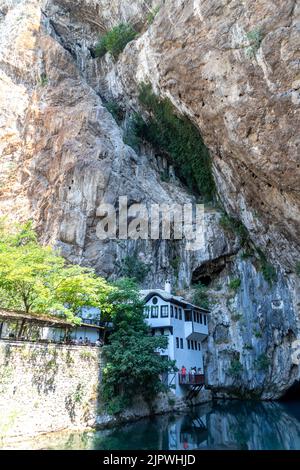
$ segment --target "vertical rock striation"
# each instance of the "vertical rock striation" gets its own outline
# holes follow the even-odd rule
[[[169,275],[181,290],[204,278],[211,281],[209,288],[214,300],[210,323],[210,337],[206,346],[208,384],[216,393],[277,398],[299,378],[299,368],[291,362],[291,345],[299,335],[299,279],[295,273],[295,265],[299,260],[299,124],[299,3],[293,0],[226,1],[200,0],[133,1],[79,0],[0,0],[0,168],[0,213],[19,220],[34,219],[42,241],[59,247],[67,259],[93,266],[99,274],[112,278],[119,275],[122,261],[128,254],[148,263],[147,285],[159,287]],[[240,219],[248,230],[250,243],[260,247],[277,269],[277,279],[271,284],[264,279],[255,255],[245,260],[237,236],[231,236],[219,226],[220,214],[214,209],[206,209],[205,242],[200,250],[188,252],[184,241],[117,240],[101,241],[96,234],[98,206],[102,200],[117,205],[119,196],[127,195],[130,207],[136,203],[188,203],[196,200],[175,176],[164,182],[160,175],[167,167],[166,160],[146,145],[139,153],[124,143],[124,128],[119,126],[105,107],[105,101],[115,100],[122,104],[126,118],[138,108],[138,83],[149,81],[157,93],[171,100],[179,114],[187,115],[199,129],[211,153],[214,175],[220,199],[228,212]],[[100,59],[94,57],[94,47],[99,36],[121,22],[131,22],[139,33],[138,38],[128,44],[117,61],[108,55]],[[161,6],[151,25],[147,20],[147,16],[157,5]],[[234,291],[227,286],[234,277],[240,279],[240,286]]]

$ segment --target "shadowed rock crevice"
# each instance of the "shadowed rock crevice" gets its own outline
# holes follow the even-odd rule
[[[192,283],[195,284],[199,282],[207,286],[209,286],[213,281],[217,279],[222,272],[226,267],[228,265],[233,261],[233,256],[221,256],[221,257],[211,260],[206,261],[200,266],[195,269],[192,274]]]

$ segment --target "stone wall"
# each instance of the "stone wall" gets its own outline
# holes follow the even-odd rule
[[[33,436],[39,433],[56,431],[68,428],[82,428],[91,424],[95,418],[97,407],[98,384],[101,367],[101,355],[98,348],[84,346],[50,345],[43,344],[0,341],[0,442],[12,438]]]
[[[148,416],[152,413],[159,414],[176,411],[185,411],[189,406],[184,400],[177,397],[171,391],[167,394],[161,394],[156,397],[151,411],[141,397],[137,397],[134,403],[118,417],[109,415],[104,407],[98,392],[102,366],[101,353],[98,348],[85,346],[75,346],[51,344],[39,344],[31,342],[17,342],[0,340],[0,447],[6,448],[11,443],[29,440],[41,434],[73,429],[82,430],[86,428],[105,428],[136,420]],[[211,401],[211,392],[203,389],[194,401],[195,404]]]

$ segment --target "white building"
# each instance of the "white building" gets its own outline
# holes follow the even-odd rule
[[[175,386],[175,392],[177,396],[186,396],[192,386],[204,385],[204,370],[202,348],[202,342],[208,335],[208,310],[192,304],[181,297],[172,295],[170,283],[168,281],[165,286],[165,290],[160,289],[146,290],[142,290],[141,294],[145,301],[144,311],[147,323],[151,326],[153,334],[158,335],[160,334],[168,336],[168,348],[160,354],[168,357],[172,360],[175,360],[180,373],[168,375],[168,383]],[[187,373],[186,377],[181,376],[180,372],[183,365],[186,369]],[[196,376],[191,373],[191,368],[196,368]]]
[[[10,340],[21,339],[30,341],[61,342],[75,342],[80,344],[85,342],[89,344],[93,345],[100,339],[103,328],[100,324],[99,312],[82,312],[82,324],[76,327],[66,320],[58,317],[56,318],[52,316],[28,314],[0,309],[0,340]]]

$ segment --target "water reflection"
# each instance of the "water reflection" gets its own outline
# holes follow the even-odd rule
[[[197,407],[185,415],[167,415],[141,421],[123,426],[117,429],[94,432],[54,434],[14,445],[14,448],[41,449],[96,449],[111,450],[118,449],[122,450],[137,449],[156,450],[235,449],[262,450],[288,449],[300,449],[300,402],[282,403],[271,403],[228,401],[224,401],[216,403]]]

